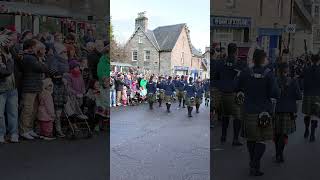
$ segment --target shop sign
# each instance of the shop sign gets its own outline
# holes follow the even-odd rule
[[[180,66],[174,66],[174,69],[177,71],[188,71],[189,68],[188,67]]]
[[[211,16],[211,27],[219,27],[236,28],[243,28],[250,27],[251,25],[251,18],[247,17],[236,17],[218,16]]]

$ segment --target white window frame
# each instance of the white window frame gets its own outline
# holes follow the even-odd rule
[[[149,50],[144,50],[144,61],[150,61],[151,57],[151,51]],[[147,60],[147,52],[149,52],[149,57]]]
[[[132,50],[132,61],[136,62],[137,60],[138,62],[138,50]],[[136,57],[137,57],[135,61],[134,57],[134,53],[136,52]]]
[[[141,44],[142,44],[141,36],[138,36],[138,43]]]

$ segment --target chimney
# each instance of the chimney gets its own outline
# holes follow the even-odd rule
[[[146,11],[145,11],[143,12],[138,13],[138,16],[135,20],[135,30],[137,30],[139,26],[140,28],[141,26],[142,30],[144,30],[146,33],[148,24],[148,19],[145,14],[146,14]]]

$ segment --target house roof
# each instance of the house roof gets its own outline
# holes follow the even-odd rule
[[[200,58],[203,54],[192,45],[192,54],[196,56],[200,56]]]
[[[174,47],[181,33],[181,32],[186,25],[185,23],[181,24],[167,26],[163,26],[159,27],[154,30],[153,31],[155,37],[161,50],[164,51],[171,51]]]

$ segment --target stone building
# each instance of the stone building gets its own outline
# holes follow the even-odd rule
[[[200,71],[200,68],[193,63],[192,45],[189,34],[189,30],[186,24],[180,24],[165,26],[158,27],[153,30],[148,30],[148,19],[145,15],[145,13],[139,13],[139,17],[135,21],[135,31],[129,39],[125,47],[128,54],[127,55],[128,59],[126,61],[134,66],[139,68],[141,72],[139,73],[147,73],[169,75],[189,75],[193,72]],[[192,69],[192,65],[194,65],[195,69]],[[198,61],[194,59],[196,62]]]

